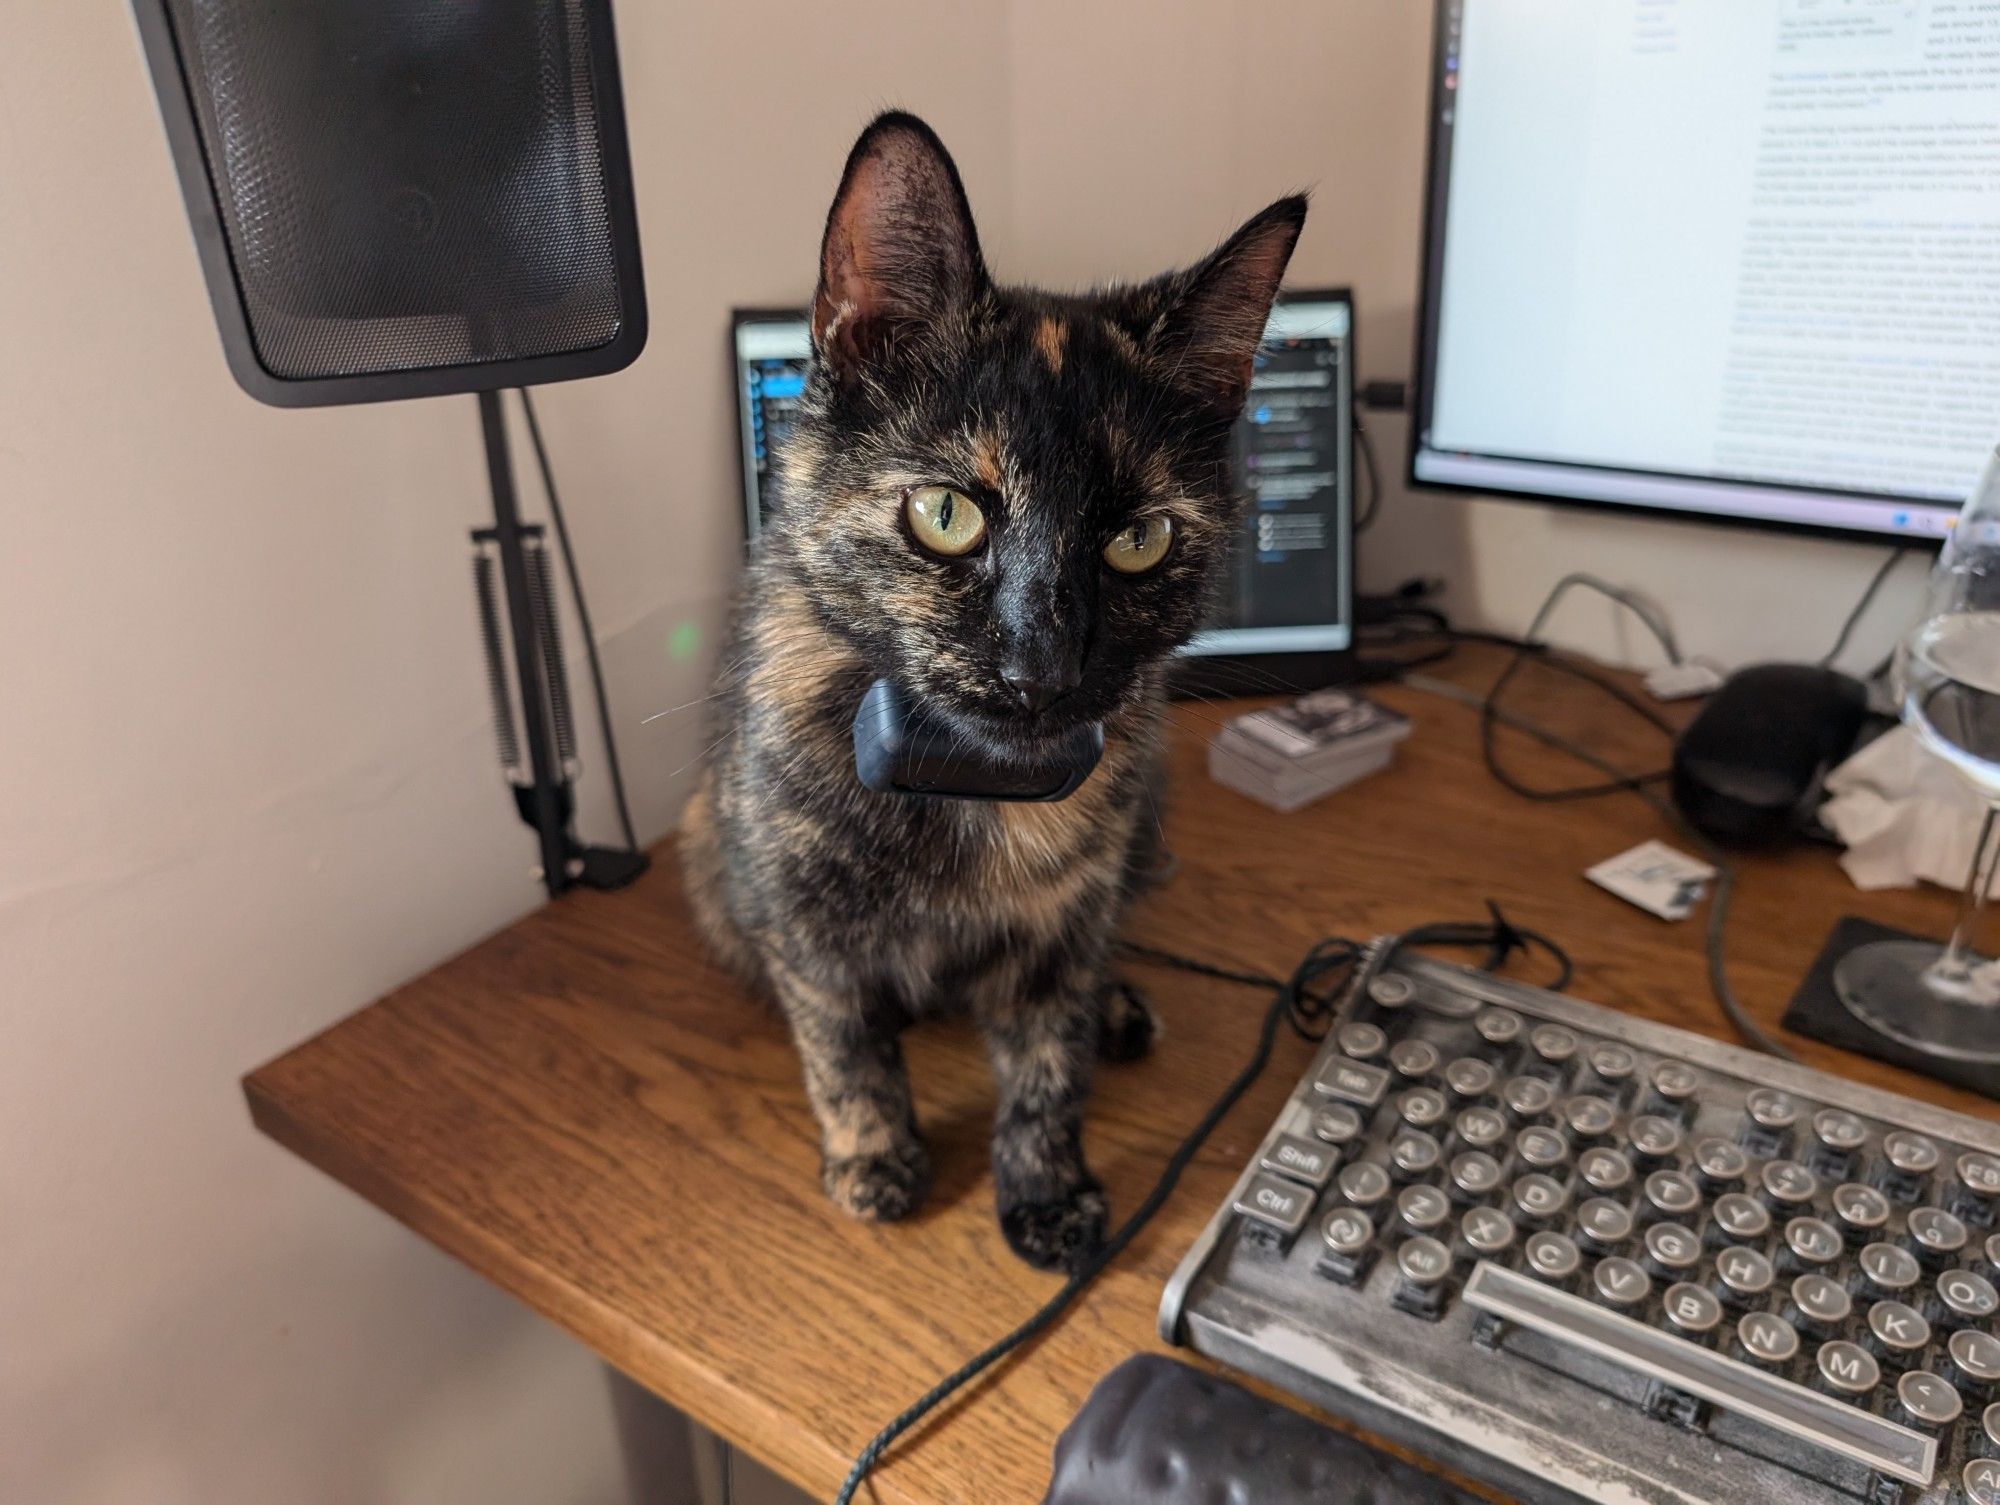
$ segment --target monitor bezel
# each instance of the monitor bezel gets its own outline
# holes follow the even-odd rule
[[[1500,486],[1422,477],[1418,473],[1419,456],[1452,452],[1427,449],[1423,438],[1430,427],[1435,397],[1437,335],[1441,311],[1449,179],[1442,125],[1449,23],[1453,10],[1470,0],[1433,0],[1430,72],[1427,107],[1423,218],[1403,478],[1409,489],[1447,495],[1484,497],[1505,502],[1535,502],[1592,514],[1644,516],[1694,526],[1722,526],[1914,548],[1941,547],[1949,534],[1859,526],[1566,494],[1527,486]],[[1612,472],[1696,486],[1714,485],[1880,503],[1886,508],[1957,514],[1956,505],[1869,492],[1786,483],[1692,477],[1688,473],[1493,454],[1481,458],[1542,467],[1551,472]]]

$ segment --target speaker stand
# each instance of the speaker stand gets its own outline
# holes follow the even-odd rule
[[[629,885],[649,867],[645,854],[582,844],[573,836],[575,750],[566,672],[561,653],[557,611],[541,528],[522,525],[500,393],[482,390],[477,396],[493,505],[494,525],[474,532],[475,568],[489,685],[501,755],[522,821],[536,832],[540,859],[537,875],[553,898],[576,886],[609,890]],[[515,737],[509,682],[491,583],[488,548],[497,555],[512,649],[512,682],[519,695],[526,759]]]

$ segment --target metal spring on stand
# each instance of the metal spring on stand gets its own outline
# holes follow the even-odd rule
[[[562,656],[555,600],[546,543],[539,535],[524,539],[531,613],[534,618],[544,664],[544,675],[557,752],[565,778],[574,778],[578,764],[577,749],[566,669]]]
[[[484,655],[495,737],[504,774],[510,783],[517,785],[526,783],[505,661],[494,576],[496,561],[490,545],[476,544],[472,558],[479,627]]]

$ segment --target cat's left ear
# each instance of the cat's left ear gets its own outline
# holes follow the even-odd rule
[[[812,338],[820,356],[840,374],[885,359],[903,344],[970,303],[988,282],[971,213],[955,164],[932,128],[912,115],[892,111],[877,118],[862,134],[851,153],[824,232],[819,283],[812,309]]]
[[[1152,352],[1160,357],[1178,381],[1234,416],[1246,397],[1257,348],[1262,339],[1275,296],[1303,226],[1308,206],[1303,194],[1280,199],[1250,219],[1203,261],[1176,277],[1148,341]]]

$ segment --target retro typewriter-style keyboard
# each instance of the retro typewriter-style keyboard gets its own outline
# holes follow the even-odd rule
[[[1164,1335],[1273,1382],[1529,1501],[1643,1502],[1647,1505],[2000,1505],[2000,1126],[1488,975],[1377,949],[1305,1077],[1169,1286],[1160,1311]]]

